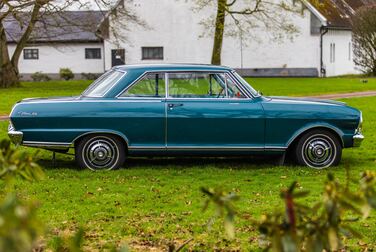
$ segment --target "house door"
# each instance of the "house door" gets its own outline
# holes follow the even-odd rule
[[[123,49],[115,49],[111,51],[112,53],[112,67],[115,66],[120,65],[124,65],[125,63],[125,50]]]

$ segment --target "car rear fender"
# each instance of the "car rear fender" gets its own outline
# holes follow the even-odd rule
[[[117,131],[109,130],[93,130],[91,131],[86,132],[82,134],[81,134],[75,138],[71,143],[75,145],[79,140],[88,135],[105,134],[114,135],[119,137],[123,140],[125,145],[127,149],[129,145],[129,141],[127,137],[122,133]]]

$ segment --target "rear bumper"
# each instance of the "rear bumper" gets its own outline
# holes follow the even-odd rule
[[[356,133],[353,137],[353,147],[360,147],[362,142],[363,142],[364,138],[364,136],[360,133]]]
[[[10,130],[9,132],[8,130],[8,135],[11,141],[16,145],[21,145],[22,143],[23,137],[23,133],[19,131]]]

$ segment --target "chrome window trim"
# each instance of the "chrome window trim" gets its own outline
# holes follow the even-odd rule
[[[114,87],[117,83],[118,83],[126,76],[127,72],[128,71],[121,70],[114,68],[116,69],[112,69],[108,71],[115,71],[123,73],[123,74],[119,79],[119,80],[112,84],[106,91],[102,96],[86,96],[85,94],[85,97],[94,98],[102,98],[106,96],[108,92],[110,92]],[[90,88],[88,91],[91,90]],[[83,94],[82,92],[81,97]],[[85,89],[84,93],[86,91]]]
[[[232,71],[228,70],[191,70],[193,71],[187,70],[150,70],[143,72],[140,76],[133,81],[126,87],[119,92],[115,97],[115,98],[120,99],[128,99],[131,97],[122,97],[120,96],[134,85],[141,79],[146,75],[150,73],[165,73],[166,93],[165,99],[170,98],[172,97],[168,97],[168,73],[192,73],[196,72],[203,73],[201,72],[216,73],[221,73],[226,74],[233,80],[235,84],[246,96],[246,98],[241,98],[244,100],[252,100],[254,97],[247,89],[243,87],[241,83],[233,76]],[[208,99],[213,100],[213,98],[173,98],[176,99]],[[231,100],[233,100],[238,98],[232,98],[228,97],[224,99]],[[159,99],[163,97],[155,97],[155,99]],[[143,99],[144,97],[137,97]],[[215,100],[222,99],[220,98],[219,98]],[[146,99],[150,99],[146,97],[145,97]],[[227,88],[227,83],[226,86]]]
[[[167,76],[165,72],[163,71],[151,71],[149,72],[145,72],[142,74],[135,80],[129,85],[125,88],[117,95],[116,94],[115,98],[120,99],[138,98],[143,99],[165,99],[166,97],[166,93],[167,91],[165,89],[165,94],[164,98],[163,96],[159,97],[121,97],[122,93],[123,94],[135,85],[147,75],[147,74],[152,73],[160,73],[165,75],[165,81],[166,87],[164,88],[167,89],[167,82],[166,78]]]
[[[253,98],[250,98],[247,92],[244,92],[241,88],[241,90],[246,97],[244,98],[233,98],[228,96],[228,91],[227,80],[225,77],[225,86],[226,98],[203,98],[197,97],[193,98],[189,98],[169,97],[168,95],[168,91],[167,94],[166,99],[192,100],[192,99],[216,101],[214,100],[248,100]],[[230,77],[230,79],[232,79],[229,71],[219,71],[221,70],[213,71],[206,71],[202,70],[198,71],[194,70],[196,71],[174,71],[171,73],[192,73],[196,72],[211,73],[216,73],[223,74]],[[234,84],[239,88],[236,81],[234,81]],[[165,73],[169,74],[170,70]],[[168,77],[168,83],[169,81],[169,75]]]
[[[240,86],[244,89],[245,89],[247,93],[253,98],[258,98],[262,96],[261,94],[260,94],[256,96],[251,93],[247,88],[245,88],[243,82],[242,84],[240,80],[238,80],[238,78],[233,74],[235,73],[239,74],[234,70],[231,71],[231,76],[239,85]]]

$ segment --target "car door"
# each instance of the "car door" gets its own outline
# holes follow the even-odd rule
[[[214,151],[235,151],[242,150],[246,151],[259,150],[263,150],[264,146],[264,114],[262,106],[258,100],[247,97],[238,87],[229,73],[190,72],[168,73],[168,96],[166,101],[167,111],[167,151],[181,150]]]
[[[136,82],[126,89],[119,97],[120,105],[122,108],[122,117],[118,121],[124,135],[128,138],[129,144],[128,148],[130,152],[135,152],[155,150],[156,152],[164,151],[166,147],[165,128],[166,130],[166,113],[165,100],[166,94],[165,73],[147,73]]]

